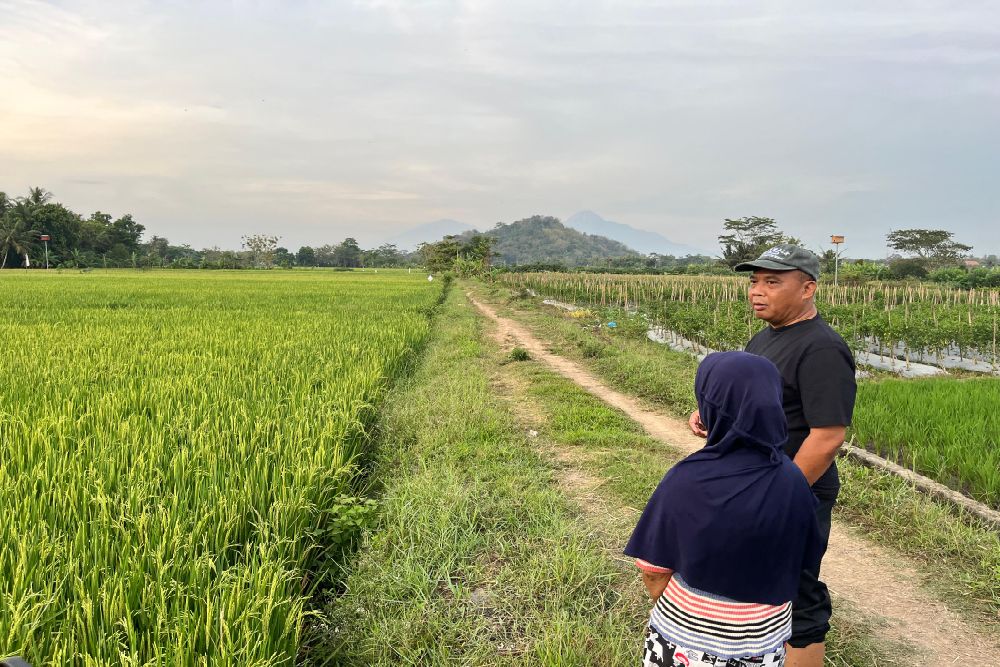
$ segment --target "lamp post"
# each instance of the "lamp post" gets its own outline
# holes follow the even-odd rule
[[[840,244],[844,243],[845,237],[842,235],[831,235],[831,242],[836,246],[835,255],[835,286],[838,286],[839,270],[839,262]]]
[[[39,239],[43,241],[45,249],[45,268],[47,269],[49,268],[48,255],[47,244],[50,239],[50,235],[41,235]]]

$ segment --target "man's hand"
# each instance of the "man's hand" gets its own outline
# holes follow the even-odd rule
[[[707,437],[708,433],[707,429],[701,420],[700,413],[697,409],[691,415],[688,423],[694,435],[705,438]]]
[[[846,426],[825,427],[811,428],[808,436],[803,442],[794,459],[811,486],[824,474],[836,457],[839,447],[843,444],[846,433]]]

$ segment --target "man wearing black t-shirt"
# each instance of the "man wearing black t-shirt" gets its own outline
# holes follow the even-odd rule
[[[784,383],[783,400],[789,435],[785,450],[803,472],[819,501],[817,514],[825,539],[829,537],[832,511],[840,486],[835,457],[851,421],[856,391],[854,359],[847,344],[818,314],[814,301],[820,264],[813,253],[793,245],[780,245],[765,252],[756,260],[735,266],[736,271],[751,271],[749,298],[755,315],[769,324],[753,337],[745,350],[771,360],[780,371]],[[827,586],[819,579],[819,570],[802,572],[798,597],[793,603],[793,633],[789,643],[787,663],[788,667],[820,667],[823,661],[826,635],[832,610]],[[704,436],[706,432],[697,411],[691,415],[690,423],[693,433]]]

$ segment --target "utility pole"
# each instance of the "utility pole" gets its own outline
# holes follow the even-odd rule
[[[44,244],[45,250],[45,268],[47,269],[49,268],[48,253],[47,244],[50,239],[50,235],[45,234],[40,236],[40,240],[42,240]]]
[[[835,246],[835,286],[838,286],[839,270],[839,263],[840,245],[844,243],[845,237],[842,235],[831,235],[831,241]]]

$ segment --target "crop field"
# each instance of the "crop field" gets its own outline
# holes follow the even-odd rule
[[[863,349],[909,357],[922,356],[932,361],[950,355],[1000,368],[997,343],[1000,323],[1000,290],[958,290],[923,286],[905,287],[890,285],[838,286],[823,284],[817,294],[817,303],[825,319],[857,350]],[[500,282],[514,289],[531,289],[540,294],[573,303],[642,311],[655,323],[662,324],[693,341],[714,349],[738,349],[763,325],[747,307],[747,278],[735,277],[600,275],[544,273],[513,274],[500,274]]]
[[[874,442],[876,450],[891,460],[904,461],[915,469],[964,491],[988,504],[1000,507],[1000,380],[989,378],[949,379],[928,378],[912,381],[891,379],[860,383],[853,430],[864,443]]]
[[[428,313],[440,297],[440,283],[401,273],[263,272],[66,274],[4,271],[0,277],[0,300],[5,316],[0,328],[6,379],[0,386],[0,594],[0,656],[18,653],[36,665],[291,665],[295,658],[317,566],[336,558],[368,505],[354,497],[356,472],[364,463],[365,432],[388,385],[409,353],[420,346],[429,329]]]
[[[998,457],[996,409],[1000,389],[997,329],[1000,316],[1000,291],[966,291],[935,288],[876,285],[835,287],[824,284],[816,295],[820,312],[854,349],[917,357],[926,363],[945,365],[943,360],[964,361],[967,367],[983,369],[983,373],[962,372],[963,376],[905,380],[872,379],[861,382],[853,432],[859,444],[989,504],[1000,507],[1000,461]],[[662,326],[711,349],[741,349],[752,335],[763,326],[746,305],[747,278],[666,276],[547,274],[500,274],[499,283],[515,290],[529,289],[542,296],[623,315],[625,310],[639,315],[618,322],[623,330]]]

